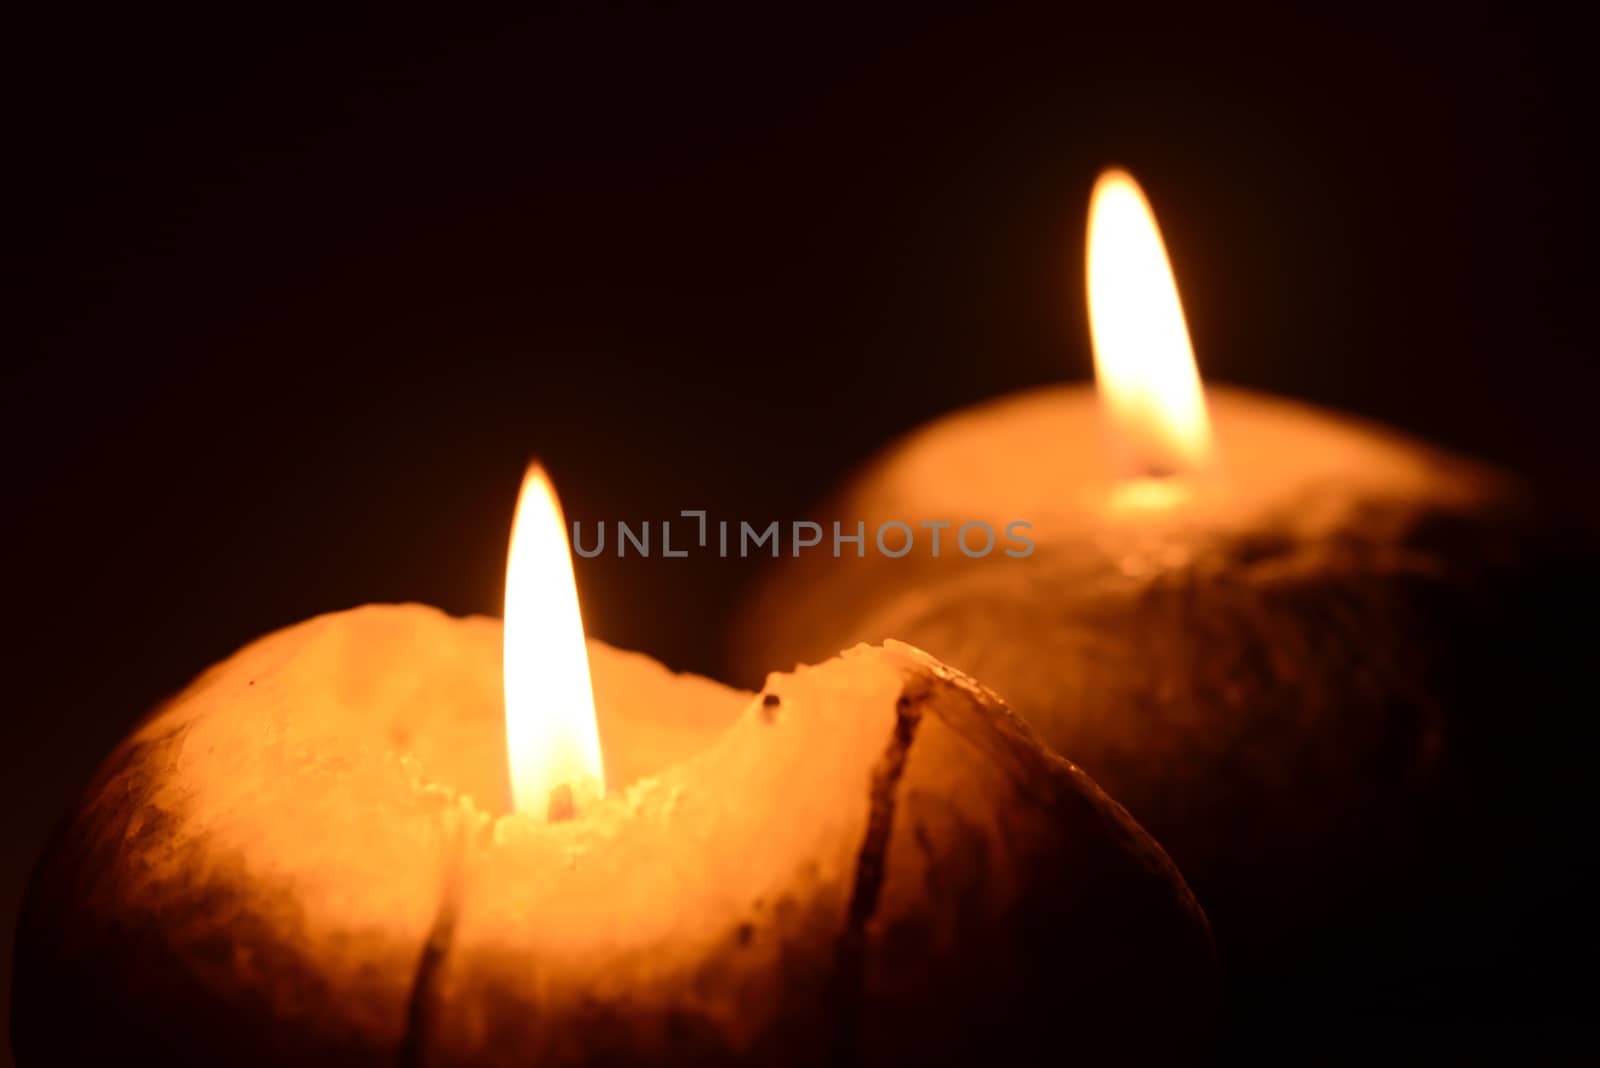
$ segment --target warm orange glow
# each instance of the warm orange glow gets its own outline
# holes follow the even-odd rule
[[[566,786],[577,806],[604,794],[604,774],[586,649],[565,522],[555,491],[542,467],[534,463],[526,473],[514,519],[507,568],[504,638],[504,680],[506,725],[513,800],[516,811],[542,819],[571,804],[552,805],[552,794]]]
[[[1202,468],[1211,456],[1211,431],[1198,373],[1176,285],[1155,216],[1137,182],[1126,172],[1113,169],[1100,175],[1091,198],[1087,245],[1088,303],[1098,386],[1124,473],[1143,476],[1177,474]]]

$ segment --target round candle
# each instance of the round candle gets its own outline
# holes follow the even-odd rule
[[[975,1057],[1048,1039],[1122,1060],[1193,1051],[1204,1043],[1213,967],[1206,920],[1161,848],[1082,772],[1044,747],[993,694],[910,646],[864,647],[744,693],[593,641],[575,648],[592,675],[596,751],[590,753],[582,724],[545,733],[530,764],[508,750],[501,674],[524,620],[456,619],[423,605],[371,606],[318,618],[262,638],[204,675],[139,728],[108,760],[37,870],[19,927],[12,1038],[20,1062],[494,1064],[919,1062],[952,1055]],[[603,753],[603,781],[585,785],[584,776]],[[540,709],[537,677],[524,684]]]
[[[1234,389],[1201,389],[1153,216],[1144,208],[1145,226],[1104,247],[1128,221],[1091,228],[1091,298],[1101,394],[1086,386],[1044,387],[942,417],[888,448],[817,514],[823,528],[865,526],[864,547],[781,560],[730,634],[734,677],[748,677],[755,665],[811,660],[859,641],[899,637],[979,676],[1015,705],[1054,747],[1071,754],[1169,848],[1213,917],[1223,949],[1253,943],[1271,953],[1288,926],[1304,927],[1415,845],[1411,823],[1447,738],[1452,669],[1462,665],[1447,636],[1475,610],[1479,589],[1518,554],[1519,492],[1497,473],[1379,427],[1297,403]],[[1122,213],[1137,190],[1123,174],[1105,178],[1095,199]],[[1136,287],[1118,303],[1104,278]]]

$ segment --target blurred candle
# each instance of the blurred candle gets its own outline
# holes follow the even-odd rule
[[[1419,848],[1416,822],[1448,736],[1452,699],[1463,696],[1463,647],[1448,637],[1476,611],[1484,578],[1514,563],[1521,520],[1517,489],[1486,468],[1356,419],[1244,390],[1201,386],[1175,283],[1152,210],[1128,173],[1110,170],[1095,185],[1088,229],[1088,294],[1098,388],[1053,385],[1002,398],[939,419],[892,445],[851,480],[816,518],[874,530],[896,521],[920,533],[906,556],[811,554],[777,562],[731,631],[730,668],[745,679],[760,665],[811,660],[858,642],[903,638],[978,676],[1016,706],[1053,746],[1077,759],[1167,845],[1212,915],[1225,952],[1284,954],[1286,931],[1315,927],[1326,912],[1396,872],[1393,864]],[[1019,558],[998,551],[970,559],[947,530],[937,557],[924,522],[1017,529],[1036,547]]]

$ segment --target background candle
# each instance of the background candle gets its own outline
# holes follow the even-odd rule
[[[864,518],[869,531],[892,519],[950,518],[937,559],[926,530],[904,558],[818,554],[783,561],[733,634],[736,665],[809,659],[871,636],[899,635],[989,679],[1057,748],[1075,753],[1169,843],[1203,889],[1260,892],[1227,913],[1268,929],[1264,910],[1304,909],[1329,870],[1372,847],[1368,809],[1382,810],[1426,780],[1444,742],[1445,716],[1429,656],[1455,597],[1467,599],[1488,570],[1515,560],[1502,484],[1481,469],[1336,416],[1242,391],[1212,389],[1209,396],[1229,472],[1218,484],[1114,483],[1102,478],[1100,410],[1092,388],[1064,387],[1034,391],[938,421],[890,450],[819,515]],[[966,558],[954,541],[955,527],[976,519],[999,529],[1025,515],[1036,549],[1027,558]],[[1275,877],[1258,882],[1242,870],[1270,853]],[[1328,847],[1343,836],[1357,838],[1335,855]]]
[[[770,677],[761,696],[670,672],[648,658],[589,643],[597,727],[612,792],[566,789],[592,765],[586,758],[542,781],[506,749],[507,716],[536,757],[583,733],[564,717],[576,701],[558,680],[523,674],[504,711],[500,623],[401,604],[323,616],[263,638],[203,675],[114,752],[37,871],[19,925],[12,1037],[20,1062],[569,1064],[852,1061],[913,1064],[952,1055],[973,1059],[1060,1040],[1109,1060],[1196,1054],[1205,1048],[1213,995],[1210,939],[1204,917],[1161,849],[1080,771],[1046,749],[992,694],[911,647],[861,648],[823,666]],[[562,649],[561,635],[531,624],[530,609],[563,607],[571,573],[554,502],[519,514],[507,595],[516,630]],[[578,810],[559,822],[540,804],[555,781]],[[583,672],[581,656],[551,659],[526,649],[543,674]],[[521,562],[521,545],[561,553],[552,566]],[[509,813],[508,757],[517,783],[518,811]]]
[[[1535,563],[1546,563],[1520,490],[1505,477],[1382,428],[1281,399],[1226,388],[1200,392],[1159,236],[1149,228],[1102,252],[1104,265],[1147,287],[1094,315],[1097,361],[1109,398],[1081,386],[1042,387],[934,421],[884,451],[816,516],[867,530],[865,554],[817,552],[780,561],[731,632],[734,676],[747,679],[754,664],[811,659],[856,641],[899,636],[987,679],[1054,745],[1078,759],[1170,848],[1213,918],[1226,962],[1261,980],[1263,997],[1289,1000],[1288,1019],[1335,1004],[1382,1005],[1397,989],[1461,967],[1467,944],[1434,945],[1440,910],[1516,866],[1480,835],[1496,791],[1481,786],[1492,749],[1517,729],[1504,720],[1536,683],[1529,652],[1559,660],[1562,642],[1527,641]],[[1037,549],[1020,560],[1000,551],[970,559],[955,538],[961,525],[978,520],[1000,532],[1019,519]],[[874,551],[873,532],[889,521],[910,524],[918,539],[905,557]],[[1309,968],[1337,978],[1338,1003],[1281,980]],[[925,522],[949,523],[937,558]],[[1467,779],[1460,758],[1490,755]],[[1331,957],[1365,962],[1329,970]]]

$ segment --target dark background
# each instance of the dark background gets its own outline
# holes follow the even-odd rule
[[[1097,169],[1119,161],[1141,178],[1162,220],[1204,374],[1366,414],[1519,470],[1559,494],[1587,494],[1596,391],[1590,102],[1585,34],[1503,9],[1365,24],[1135,11],[1123,22],[1074,14],[876,17],[642,11],[616,6],[508,22],[198,11],[38,16],[11,25],[3,41],[7,226],[3,412],[9,635],[0,739],[0,1005],[6,1004],[12,916],[34,854],[95,763],[151,704],[250,638],[310,615],[372,601],[423,600],[457,613],[499,611],[505,540],[522,465],[535,452],[548,461],[573,519],[660,519],[694,506],[751,522],[795,518],[875,447],[934,415],[1001,392],[1090,373],[1080,264],[1084,207]],[[738,561],[605,558],[578,567],[589,632],[687,669],[715,671],[722,624],[748,574]]]

